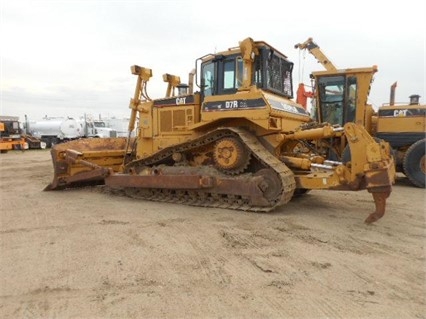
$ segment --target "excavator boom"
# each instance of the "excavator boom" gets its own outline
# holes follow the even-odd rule
[[[302,50],[307,50],[316,58],[318,62],[322,64],[327,71],[335,71],[338,69],[337,68],[320,49],[320,48],[313,40],[313,38],[308,38],[305,42],[296,44],[294,48]]]

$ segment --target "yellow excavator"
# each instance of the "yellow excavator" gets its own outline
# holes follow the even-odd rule
[[[377,66],[358,68],[338,69],[310,37],[305,42],[296,44],[295,49],[308,50],[325,69],[325,71],[312,72],[311,77],[313,81],[314,110],[310,113],[318,121],[326,121],[332,124],[344,125],[352,122],[364,126],[369,133],[376,139],[381,139],[386,141],[391,145],[395,160],[396,170],[405,174],[414,186],[425,188],[426,172],[426,159],[425,155],[426,143],[426,105],[419,102],[420,95],[412,94],[409,103],[395,103],[395,95],[396,81],[391,87],[390,102],[381,106],[377,112],[367,102],[374,75],[378,70]],[[344,162],[349,158],[346,145],[336,145],[333,157]]]
[[[134,65],[130,69],[137,79],[134,95],[130,102],[129,138],[84,139],[55,145],[51,151],[54,168],[53,181],[44,190],[54,190],[85,185],[105,184],[108,189],[133,197],[150,200],[173,202],[206,207],[219,207],[246,211],[267,212],[286,204],[296,195],[301,195],[312,189],[341,190],[366,190],[373,195],[375,210],[364,222],[371,223],[382,217],[385,212],[386,199],[390,195],[395,175],[394,164],[388,143],[374,140],[362,125],[355,123],[340,125],[314,121],[303,107],[293,101],[292,62],[282,53],[268,43],[247,38],[237,46],[218,53],[205,55],[196,60],[195,70],[190,72],[187,84],[181,83],[180,77],[169,74],[162,75],[167,85],[166,97],[151,100],[147,92],[147,85],[152,75],[151,69]],[[336,144],[348,144],[351,158],[345,163],[330,158],[330,150]],[[130,137],[135,128],[137,137]]]

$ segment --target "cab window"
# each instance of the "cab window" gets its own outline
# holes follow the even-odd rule
[[[343,106],[344,98],[345,76],[335,76],[333,77],[324,77],[319,79],[319,94],[320,100],[321,118],[323,122],[327,122],[331,124],[338,124],[343,125]]]
[[[321,121],[329,123],[343,125],[348,122],[354,122],[356,114],[357,92],[358,85],[357,84],[357,78],[352,76],[346,78],[345,76],[331,76],[319,78],[318,87],[320,103]]]
[[[220,75],[223,76],[223,80],[222,87],[218,89],[223,93],[218,94],[231,94],[236,92],[239,87],[241,87],[243,80],[243,59],[239,56],[231,56],[223,60],[223,66],[221,69],[219,66],[219,70],[223,70]]]
[[[210,62],[211,63],[207,63],[202,66],[202,83],[201,83],[204,95],[204,96],[208,96],[213,95],[215,87],[214,88],[215,78],[215,72],[214,63]]]
[[[224,74],[223,81],[224,79],[223,87],[226,91],[226,89],[231,89],[235,88],[236,76],[235,68],[235,64],[234,60],[229,60],[231,61],[225,61],[224,64]]]
[[[356,111],[357,99],[357,78],[355,77],[349,77],[348,80],[348,90],[347,99],[346,118],[345,122],[355,122]]]

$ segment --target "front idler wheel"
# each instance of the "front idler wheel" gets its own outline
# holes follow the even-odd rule
[[[282,192],[282,185],[281,180],[277,174],[273,169],[269,169],[265,168],[260,170],[253,175],[258,176],[262,176],[264,180],[260,184],[259,186],[263,193],[263,196],[270,202],[277,200]]]

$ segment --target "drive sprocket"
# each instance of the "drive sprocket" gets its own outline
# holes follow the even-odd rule
[[[241,140],[235,137],[224,137],[217,141],[214,146],[214,150],[213,155],[216,167],[221,171],[226,174],[233,175],[241,173],[248,167],[250,160],[251,155],[249,150],[245,147]]]

